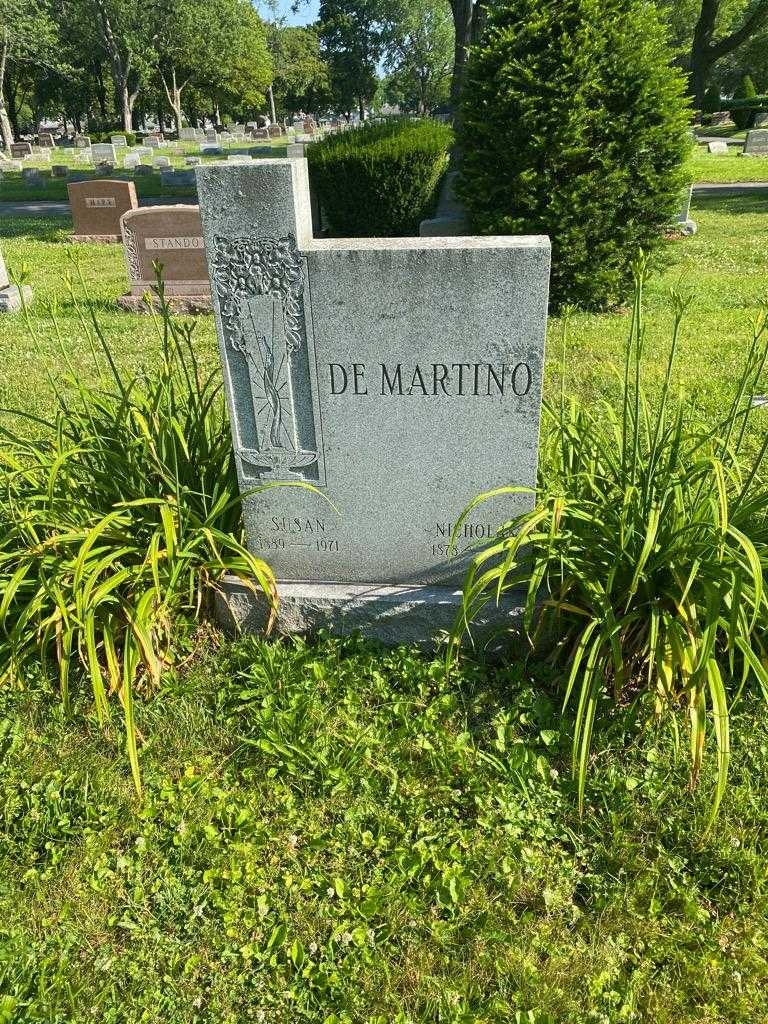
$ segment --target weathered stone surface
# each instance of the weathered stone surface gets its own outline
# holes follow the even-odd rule
[[[40,132],[38,136],[39,146],[47,148],[51,148],[55,147],[55,141],[52,134],[48,132]]]
[[[67,178],[69,171],[68,165],[62,165],[54,164],[51,168],[51,173],[53,178]]]
[[[692,186],[689,186],[684,192],[682,197],[681,206],[673,225],[677,231],[684,235],[696,235],[698,228],[697,223],[690,219],[690,208],[692,196]]]
[[[24,158],[32,155],[32,148],[30,142],[16,142],[11,144],[11,156],[15,158]]]
[[[754,129],[747,132],[743,153],[745,156],[764,155],[768,155],[768,130],[764,129]]]
[[[724,141],[713,141],[708,144],[708,152],[712,154],[724,155],[728,153],[728,144]]]
[[[287,147],[287,158],[296,158],[300,159],[305,157],[305,145],[301,143],[290,143]]]
[[[120,219],[126,211],[134,209],[138,206],[135,187],[132,182],[113,180],[93,180],[80,183],[68,182],[68,191],[73,220],[73,239],[84,240],[82,236],[113,241],[121,241]]]
[[[457,587],[475,545],[493,537],[501,524],[533,503],[532,492],[493,500],[470,516],[458,537],[458,558],[448,557],[452,525],[475,495],[503,485],[535,487],[550,251],[545,237],[312,240],[306,160],[260,160],[249,166],[217,164],[197,168],[203,228],[250,549],[268,559],[281,581]],[[248,494],[255,486],[280,481],[312,484],[317,490],[281,487]]]
[[[120,221],[132,296],[141,296],[155,284],[154,261],[162,263],[166,294],[171,295],[204,296],[210,294],[207,267],[204,256],[202,231],[199,208],[193,204],[149,207],[127,212]]]
[[[124,168],[133,168],[139,165],[141,161],[141,156],[137,153],[129,153],[124,157],[123,164]]]
[[[127,148],[128,144],[127,137],[124,135],[113,135],[110,140],[113,147],[118,148]]]
[[[185,157],[185,165],[190,167],[194,167],[200,165],[202,161],[201,157],[192,155]]]
[[[756,129],[762,128],[768,126],[768,112],[760,112],[755,115],[753,126]]]
[[[392,646],[410,644],[426,651],[434,648],[436,635],[450,630],[461,607],[461,591],[447,587],[418,587],[282,582],[279,586],[279,605],[276,630],[280,633],[314,633],[321,629],[343,636],[358,632]],[[225,577],[221,591],[216,597],[216,619],[230,632],[262,632],[267,625],[270,608],[265,598],[242,583],[239,578]],[[487,606],[473,627],[473,639],[479,644],[491,630],[495,635],[500,627],[516,634],[519,630],[524,609],[524,597],[519,595],[505,599],[498,608],[493,602]],[[496,634],[496,643],[502,639]]]
[[[154,173],[154,169],[152,165],[141,163],[136,166],[133,170],[134,172],[134,176],[143,176],[150,175]]]
[[[85,149],[91,147],[91,138],[88,136],[75,136],[74,142],[75,148]]]
[[[0,249],[0,313],[15,312],[23,306],[19,288],[10,282],[2,251]],[[27,305],[32,302],[32,290],[28,285],[22,285],[24,300]]]
[[[171,166],[171,162],[169,158],[165,156],[158,156],[153,159],[153,166],[156,168],[168,168]]]
[[[105,163],[110,163],[114,166],[117,162],[117,158],[115,148],[112,144],[93,144],[91,147],[91,157],[94,164]]]
[[[193,127],[185,126],[179,130],[179,137],[180,141],[196,141],[198,137],[198,130]]]

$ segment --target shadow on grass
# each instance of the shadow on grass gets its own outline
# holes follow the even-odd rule
[[[726,214],[734,216],[743,215],[751,216],[768,212],[768,188],[763,192],[758,192],[754,194],[735,196],[711,196],[705,197],[694,195],[692,200],[691,209],[696,211]]]
[[[16,216],[0,217],[0,239],[25,238],[35,241],[56,243],[67,242],[72,230],[72,222],[70,216],[66,215],[29,216]]]

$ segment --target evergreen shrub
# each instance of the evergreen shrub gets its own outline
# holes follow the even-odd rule
[[[429,216],[434,207],[439,186],[447,165],[453,134],[450,126],[431,120],[412,121],[400,119],[382,124],[369,125],[332,136],[308,148],[308,155],[311,180],[332,234],[338,236],[384,237],[417,235],[420,221]]]
[[[487,234],[548,234],[553,244],[552,298],[556,306],[572,302],[584,307],[602,307],[622,298],[631,288],[631,264],[640,248],[651,254],[663,245],[663,227],[675,221],[688,175],[685,165],[691,149],[685,77],[671,65],[674,55],[655,7],[641,0],[500,0],[489,11],[485,41],[472,52],[457,137],[463,158],[458,189],[477,231]]]
[[[745,105],[737,105],[731,109],[731,116],[737,128],[741,130],[747,129],[751,126],[754,116],[754,111],[756,107]],[[744,75],[734,94],[734,99],[754,102],[757,98],[757,91],[750,75]]]

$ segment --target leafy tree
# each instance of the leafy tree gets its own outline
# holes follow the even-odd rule
[[[268,39],[274,67],[273,91],[277,100],[277,107],[281,114],[317,110],[327,107],[331,98],[330,68],[320,53],[320,38],[316,28],[273,25],[269,27]]]
[[[384,65],[389,75],[389,91],[406,108],[423,114],[448,100],[454,54],[454,28],[449,10],[443,0],[393,0],[387,6],[383,39],[385,53]]]
[[[671,66],[672,51],[655,7],[642,0],[562,0],[544,5],[538,0],[498,0],[489,14],[487,42],[472,52],[459,128],[464,145],[459,189],[477,229],[486,234],[549,234],[553,244],[552,297],[556,306],[572,301],[586,307],[602,307],[622,297],[631,282],[631,266],[639,248],[657,251],[663,242],[662,226],[671,223],[679,209],[689,147],[684,72]]]
[[[735,50],[750,39],[760,29],[768,23],[768,0],[757,0],[749,7],[736,27],[726,35],[715,39],[718,14],[723,0],[702,0],[701,9],[694,33],[690,60],[691,88],[696,108],[701,109],[711,67],[716,61]]]
[[[152,20],[147,17],[147,7],[141,0],[83,0],[87,11],[92,15],[98,34],[99,42],[109,63],[119,113],[124,131],[133,131],[133,109],[142,84],[146,81],[156,63],[153,36],[147,31]]]
[[[218,104],[224,95],[234,94],[245,102],[262,103],[264,98],[263,90],[271,79],[271,62],[267,52],[264,25],[247,0],[206,0],[205,5],[193,0],[156,0],[149,10],[154,48],[157,54],[157,74],[179,131],[184,120],[182,98],[184,90],[194,85],[216,94]]]
[[[377,83],[377,66],[383,51],[383,30],[379,0],[320,0],[319,15],[319,31],[323,55],[328,62],[334,99],[340,110],[349,111],[357,107],[361,120],[365,120],[365,108],[375,94]]]
[[[13,80],[18,81],[35,69],[58,69],[62,67],[57,44],[57,27],[45,0],[0,0],[0,132],[4,149],[9,150],[14,138],[6,97],[14,87]]]

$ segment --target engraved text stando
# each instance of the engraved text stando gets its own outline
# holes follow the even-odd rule
[[[437,588],[452,592],[460,582],[474,543],[488,538],[515,512],[531,506],[533,493],[486,506],[468,522],[459,542],[460,558],[447,557],[451,526],[476,494],[506,484],[535,488],[550,255],[549,239],[539,237],[352,239],[312,239],[306,160],[256,160],[250,165],[211,165],[197,169],[200,209],[249,547],[271,564],[279,580],[294,583]],[[279,487],[249,494],[259,484],[294,481],[312,484],[322,492]]]

